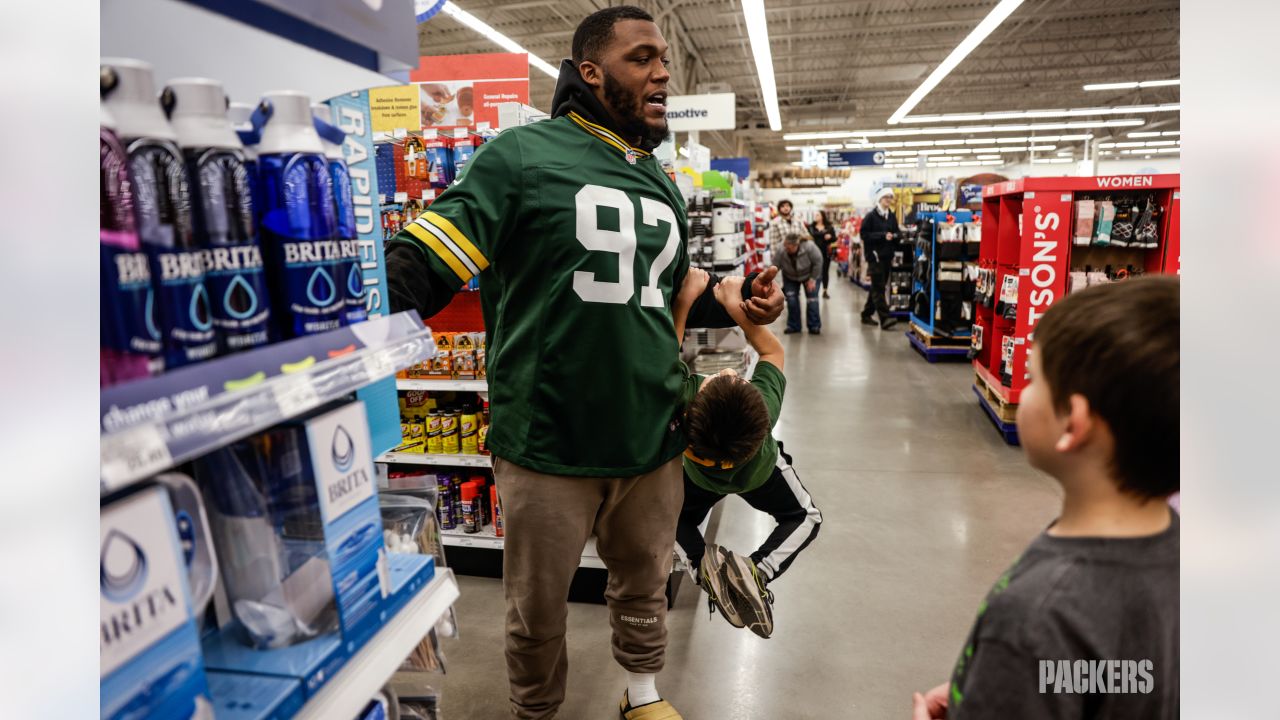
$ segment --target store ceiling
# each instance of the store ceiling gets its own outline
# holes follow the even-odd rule
[[[994,0],[765,0],[783,131],[769,131],[739,0],[631,0],[653,13],[673,50],[673,94],[731,90],[737,94],[739,131],[702,132],[701,140],[717,155],[749,154],[757,164],[798,161],[801,153],[784,149],[809,143],[783,140],[783,133],[887,128],[886,119],[997,4]],[[912,111],[912,115],[1178,103],[1179,86],[1085,92],[1083,84],[1179,78],[1179,0],[1027,0]],[[603,0],[454,0],[457,4],[555,66],[568,54],[574,28],[587,13],[614,3]],[[419,27],[419,44],[423,55],[492,52],[497,49],[490,41],[442,14]],[[1178,112],[1106,116],[1145,119],[1147,126],[1093,129],[1094,142],[1125,141],[1129,132],[1179,130]],[[531,104],[547,111],[555,81],[532,69]],[[1058,143],[1058,150],[1075,150],[1079,159],[1082,142]]]

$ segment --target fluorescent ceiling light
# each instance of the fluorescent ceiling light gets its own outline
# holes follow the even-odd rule
[[[529,64],[553,78],[558,78],[559,74],[557,69],[529,51],[508,37],[459,7],[453,1],[446,1],[442,7],[442,11],[464,25],[485,36],[498,45],[510,52],[527,54]]]
[[[1132,149],[1123,151],[1124,154],[1143,155],[1149,155],[1153,153],[1161,154],[1172,153],[1180,153],[1181,148],[1175,147],[1171,148],[1150,148]]]
[[[1123,148],[1142,147],[1152,147],[1180,145],[1180,140],[1159,140],[1157,141],[1139,141],[1099,143],[1098,148],[1108,148],[1119,147]]]
[[[1002,0],[979,24],[944,60],[888,119],[888,124],[893,125],[898,123],[962,61],[1013,12],[1021,5],[1023,0]]]
[[[858,131],[833,131],[790,133],[784,135],[783,140],[811,140],[857,138],[950,135],[975,133],[1026,132],[1037,132],[1047,130],[1062,130],[1110,127],[1128,127],[1145,125],[1147,121],[1140,119],[1116,119],[1112,120],[1095,120],[1013,125],[995,125],[890,129],[885,129]]]
[[[902,119],[902,123],[972,122],[1019,119],[1032,119],[1062,117],[1079,117],[1126,114],[1169,112],[1180,112],[1180,103],[1157,105],[1142,105],[1115,107],[1041,110],[1015,111],[1002,111],[978,113],[965,113],[911,116]]]
[[[777,97],[777,90],[764,5],[764,0],[742,0],[742,9],[759,80],[762,97],[771,130],[780,132],[781,126],[780,114]]]
[[[1070,157],[1074,155],[1073,151],[1062,151],[1057,153],[1057,157]]]
[[[1073,162],[1073,160],[1066,158],[1050,158],[1048,159],[1033,159],[1031,164],[1060,164]]]
[[[1088,91],[1092,91],[1115,90],[1180,85],[1180,79],[1172,79],[1170,80],[1161,80],[1134,82],[1104,83],[1100,84],[1087,84],[1083,86],[1083,90]]]

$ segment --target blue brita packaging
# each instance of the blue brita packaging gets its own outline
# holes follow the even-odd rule
[[[346,297],[337,275],[343,270],[341,244],[337,239],[337,221],[332,178],[321,141],[313,125],[309,98],[300,92],[282,91],[265,94],[254,114],[254,126],[262,132],[257,154],[262,197],[261,228],[275,323],[283,337],[290,338],[330,331],[341,326]]]
[[[268,343],[271,313],[262,253],[259,245],[251,175],[240,140],[227,117],[228,100],[220,83],[209,79],[185,78],[171,81],[162,93],[162,104],[169,116],[185,159],[191,191],[193,226],[197,244],[204,248],[206,285],[209,290],[213,321],[222,353],[231,353],[251,349]]]
[[[184,556],[175,525],[175,512],[165,488],[153,484],[112,502],[100,510],[100,717],[112,720],[144,717],[213,719],[196,619],[191,602]]]
[[[335,278],[342,287],[344,298],[343,324],[348,325],[364,321],[368,316],[356,221],[351,178],[342,148],[347,134],[332,123],[332,113],[329,105],[322,103],[311,105],[317,130],[321,138],[333,185],[337,234],[342,251],[340,270]]]
[[[176,135],[164,116],[155,93],[151,66],[138,60],[104,59],[101,65],[103,80],[103,102],[112,116],[128,156],[129,176],[133,183],[133,203],[139,239],[149,258],[155,308],[162,337],[164,368],[170,369],[208,359],[217,354],[217,344],[204,272],[204,256],[193,233],[187,174],[176,143]]]

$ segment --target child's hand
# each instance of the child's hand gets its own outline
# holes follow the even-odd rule
[[[685,307],[690,307],[705,290],[709,282],[709,272],[698,268],[690,267],[684,278],[683,282],[676,299],[676,303]]]
[[[944,683],[933,688],[923,695],[917,693],[913,693],[913,711],[912,720],[944,720],[947,716],[949,683]]]
[[[717,301],[727,308],[740,305],[742,302],[742,286],[744,281],[744,277],[734,276],[721,278],[715,289],[714,293]]]

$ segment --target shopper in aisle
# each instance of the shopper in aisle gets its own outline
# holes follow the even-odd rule
[[[949,682],[913,697],[914,720],[1034,718],[1177,718],[1179,711],[1179,517],[1165,501],[1179,489],[1179,280],[1167,276],[1112,283],[1071,294],[1050,307],[1036,327],[1036,347],[1031,353],[1031,383],[1023,390],[1017,416],[1020,438],[1030,464],[1054,477],[1064,489],[1061,513],[997,582],[983,604]],[[1111,692],[1073,693],[1082,682]]]
[[[783,278],[783,291],[787,306],[787,322],[784,334],[800,333],[801,300],[800,295],[802,287],[805,295],[806,320],[808,331],[815,336],[821,332],[821,321],[818,294],[818,284],[821,280],[822,266],[822,253],[807,234],[795,233],[784,238],[782,252],[777,255],[777,263]]]
[[[809,225],[808,230],[814,242],[821,251],[824,258],[821,279],[823,298],[829,299],[830,275],[830,270],[836,237],[836,229],[829,223],[825,210],[818,210],[814,222]]]
[[[782,252],[784,241],[789,235],[802,235],[808,232],[804,223],[793,215],[793,205],[790,200],[784,199],[777,204],[777,216],[771,220],[768,230],[768,239],[772,255],[777,258]]]
[[[778,578],[816,537],[823,517],[792,466],[792,459],[771,435],[780,414],[786,384],[783,346],[768,328],[750,323],[737,307],[739,278],[725,278],[716,291],[760,358],[749,382],[730,368],[708,378],[688,374],[683,398],[690,445],[684,454],[684,501],[677,528],[678,549],[700,587],[708,593],[710,603],[735,627],[746,627],[763,638],[771,637],[773,630],[772,606],[774,595],[766,586]],[[706,543],[699,526],[719,500],[736,493],[752,507],[773,517],[776,525],[760,547],[748,557]],[[689,307],[704,291],[709,278],[706,273],[692,268],[684,281],[673,310],[677,338],[682,338]]]
[[[667,45],[650,15],[635,7],[616,5],[583,19],[573,37],[572,59],[562,61],[550,120],[506,130],[475,152],[462,177],[389,244],[387,265],[393,311],[414,308],[427,318],[444,307],[459,287],[479,274],[488,341],[492,429],[488,436],[505,522],[504,583],[507,605],[506,654],[513,715],[520,718],[553,718],[565,697],[567,593],[586,541],[593,532],[610,577],[607,591],[614,657],[629,674],[620,709],[622,717],[661,720],[680,717],[658,694],[654,676],[663,666],[666,641],[665,584],[671,568],[676,523],[683,496],[680,454],[688,444],[675,409],[682,381],[670,310],[671,299],[689,266],[684,201],[651,152],[666,137]],[[783,301],[770,268],[743,285],[740,310],[753,322],[767,324],[780,316]],[[727,327],[734,323],[709,288],[689,312],[698,326]]]
[[[898,323],[889,310],[886,295],[886,289],[890,259],[889,244],[899,233],[898,219],[891,208],[895,196],[892,188],[885,187],[877,195],[875,208],[864,217],[859,234],[863,242],[863,250],[870,280],[870,289],[861,315],[863,324],[876,325],[874,317],[878,314],[880,328],[888,330]]]

